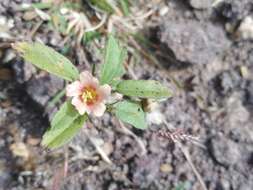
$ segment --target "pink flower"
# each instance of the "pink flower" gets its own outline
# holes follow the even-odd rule
[[[111,93],[111,87],[107,84],[100,86],[99,83],[98,79],[92,76],[90,72],[85,71],[80,74],[80,81],[76,81],[70,84],[66,87],[66,95],[69,97],[73,97],[72,102],[71,102],[75,107],[78,110],[79,114],[83,115],[84,113],[91,114],[95,115],[95,116],[99,117],[103,115],[106,109],[105,103],[109,97]]]

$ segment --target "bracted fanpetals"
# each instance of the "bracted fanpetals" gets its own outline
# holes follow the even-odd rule
[[[76,81],[70,84],[66,87],[66,95],[73,98],[71,102],[75,107],[81,116],[85,113],[89,114],[93,114],[94,116],[99,117],[103,115],[106,109],[105,103],[107,102],[111,93],[111,87],[107,84],[100,86],[99,83],[98,79],[94,77],[87,71],[83,71],[80,75],[80,81]]]

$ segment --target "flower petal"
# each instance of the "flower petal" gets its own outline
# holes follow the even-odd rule
[[[111,87],[107,84],[104,85],[99,87],[99,93],[102,97],[102,100],[106,101],[104,100],[108,99],[109,95],[110,97],[111,91]]]
[[[89,115],[89,110],[88,110],[86,105],[82,102],[80,98],[76,97],[74,97],[71,102],[72,104],[73,105],[74,105],[77,110],[78,111],[80,115],[83,115],[86,111]]]
[[[81,93],[82,87],[82,83],[81,85],[80,81],[76,81],[72,83],[68,85],[67,84],[66,91],[66,95],[70,97],[77,96],[79,96]]]
[[[99,84],[99,82],[97,78],[93,77],[91,73],[87,71],[83,71],[80,75],[80,79],[81,83],[85,86],[90,85],[94,87],[94,89],[95,87],[96,89]]]
[[[99,117],[101,117],[104,113],[106,109],[106,108],[105,104],[101,103],[98,104],[93,106],[92,109],[92,114],[93,112],[94,116]]]

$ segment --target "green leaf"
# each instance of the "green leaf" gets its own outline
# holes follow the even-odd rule
[[[50,3],[38,3],[24,4],[17,8],[19,11],[27,11],[32,9],[35,8],[43,10],[44,9],[48,9],[52,7],[52,3],[48,2]]]
[[[116,79],[115,79],[110,83],[110,87],[111,86],[113,90],[115,90],[117,86],[120,82],[122,80]]]
[[[59,32],[64,35],[68,35],[66,33],[68,25],[68,21],[66,17],[65,16],[61,14],[60,9],[64,8],[71,9],[73,8],[69,8],[66,6],[62,5],[59,7],[52,7],[51,12],[51,19],[48,23],[49,27],[53,30],[57,30]]]
[[[144,129],[147,128],[147,125],[145,121],[145,113],[143,112],[142,107],[138,104],[133,102],[127,101],[121,101],[123,102],[116,103],[114,106],[115,110],[114,110],[116,117],[120,119],[122,121],[132,125],[136,128],[140,129]]]
[[[82,40],[83,44],[86,44],[94,40],[95,39],[96,39],[101,37],[101,33],[97,31],[89,31],[91,32],[86,32],[83,37]]]
[[[63,89],[61,90],[55,94],[53,98],[48,102],[46,107],[54,107],[56,103],[58,103],[61,99],[64,95],[65,97],[66,91],[66,89]]]
[[[87,120],[87,116],[86,115],[84,116],[80,116],[74,120],[72,124],[64,130],[62,131],[60,135],[56,136],[55,137],[47,146],[49,148],[54,149],[62,146],[70,141],[79,131],[83,126],[85,121]]]
[[[54,116],[51,122],[51,129],[56,128],[57,128],[58,125],[68,125],[72,123],[79,115],[79,114],[72,104],[71,105],[70,101],[66,101],[60,108],[59,110]]]
[[[172,96],[172,94],[167,87],[163,86],[162,84],[157,81],[151,80],[123,80],[117,85],[116,90],[117,91],[122,94],[127,96],[131,96],[143,98],[152,98],[156,99],[163,98],[167,98]]]
[[[175,188],[172,189],[174,190],[184,190],[189,189],[190,184],[189,181],[185,181],[187,182],[179,182]]]
[[[92,5],[108,13],[113,13],[114,11],[113,7],[108,2],[107,0],[89,0]]]
[[[68,100],[67,102],[66,102],[62,105],[60,109],[55,115],[51,123],[51,127],[43,136],[42,145],[52,149],[57,148],[65,144],[70,141],[83,125],[88,116],[84,115],[84,116],[79,115],[79,114],[71,104]]]
[[[107,43],[105,51],[105,62],[102,67],[101,76],[100,80],[101,84],[110,84],[113,80],[115,78],[120,77],[124,74],[125,70],[123,64],[124,61],[127,53],[125,49],[121,47],[116,39],[111,35],[108,40]]]
[[[125,16],[129,16],[129,4],[128,0],[119,0],[120,5],[123,12]]]
[[[57,75],[57,76],[70,81],[77,79],[79,74],[77,69],[68,59],[51,48],[40,43],[34,42],[36,43],[19,42],[14,44],[13,48],[17,50],[24,58],[27,61],[33,64],[39,68],[47,71],[50,73]]]

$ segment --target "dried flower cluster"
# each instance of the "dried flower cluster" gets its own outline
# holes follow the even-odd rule
[[[196,138],[190,135],[186,134],[184,130],[182,129],[177,129],[176,131],[172,132],[171,132],[167,130],[159,130],[156,132],[155,133],[157,136],[168,139],[169,140],[172,142],[183,141],[195,141],[196,139]]]

